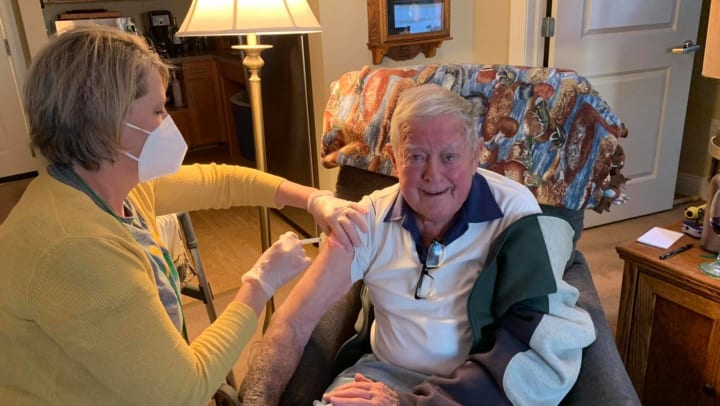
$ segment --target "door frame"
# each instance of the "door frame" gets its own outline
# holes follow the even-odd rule
[[[2,52],[2,47],[6,46],[11,54],[6,56],[9,60],[11,79],[15,88],[15,94],[17,94],[26,141],[26,148],[30,148],[30,161],[28,161],[32,166],[31,170],[4,177],[0,180],[1,182],[37,176],[38,169],[41,164],[37,156],[30,146],[31,141],[30,136],[30,131],[26,113],[24,109],[23,96],[23,89],[29,68],[29,52],[25,47],[23,41],[24,37],[20,31],[19,24],[20,16],[17,12],[14,1],[2,1],[0,4],[0,16],[2,32],[0,34],[0,52]],[[4,45],[2,39],[2,37],[6,42]]]
[[[11,54],[11,63],[16,84],[21,95],[22,93],[21,89],[28,71],[25,50],[23,47],[18,26],[16,20],[12,2],[3,0],[0,4],[0,16],[4,29],[3,35],[7,39]]]
[[[545,38],[541,36],[542,21],[546,14],[548,0],[510,0],[510,9],[509,46],[508,60],[510,65],[537,66],[542,66],[545,52]]]

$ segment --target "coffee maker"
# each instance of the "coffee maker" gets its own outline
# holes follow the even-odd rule
[[[148,11],[149,29],[149,38],[156,52],[164,57],[170,57],[177,56],[179,50],[176,49],[173,42],[173,36],[175,33],[176,28],[173,24],[173,20],[170,12],[165,10]]]

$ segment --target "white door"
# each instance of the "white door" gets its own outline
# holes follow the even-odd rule
[[[631,199],[625,204],[612,206],[610,210],[599,215],[593,211],[586,211],[585,223],[586,227],[602,224],[670,209],[673,203],[689,88],[693,64],[693,53],[681,54],[672,53],[670,48],[681,47],[686,39],[695,43],[702,0],[554,0],[552,4],[552,15],[556,18],[555,35],[550,41],[548,66],[574,69],[589,80],[629,129],[629,138],[619,140],[626,154],[624,174],[631,179],[627,184],[626,192]]]
[[[12,57],[5,52],[5,46],[2,42],[9,40],[7,34],[13,33],[4,22],[7,21],[4,8],[0,14],[0,96],[0,146],[0,178],[31,172],[37,170],[37,164],[30,148],[30,141],[24,115],[21,104],[20,81],[13,65]],[[17,51],[18,58],[22,58],[21,54]],[[7,41],[9,45],[12,41]]]

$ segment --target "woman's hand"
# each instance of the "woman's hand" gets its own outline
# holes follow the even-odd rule
[[[350,249],[354,246],[358,246],[361,243],[358,232],[358,228],[363,232],[367,232],[368,228],[364,216],[367,212],[359,204],[345,200],[333,197],[331,192],[318,190],[312,193],[308,199],[307,210],[313,217],[315,221],[323,232],[327,234],[334,234],[336,237],[346,249]]]
[[[272,296],[275,290],[288,282],[297,275],[306,269],[310,265],[311,260],[306,254],[296,234],[292,232],[286,232],[278,238],[276,242],[262,254],[255,264],[241,279],[244,282],[249,279],[256,280],[268,296]]]
[[[323,395],[323,401],[336,406],[373,405],[378,406],[394,406],[399,405],[399,399],[397,393],[382,383],[373,381],[358,373],[355,376],[355,381],[341,386]]]

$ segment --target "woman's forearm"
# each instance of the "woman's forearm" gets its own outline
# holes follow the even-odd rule
[[[306,211],[309,197],[314,192],[318,190],[315,188],[303,185],[287,180],[282,182],[278,188],[275,196],[275,200],[278,207],[288,206],[300,208]]]

